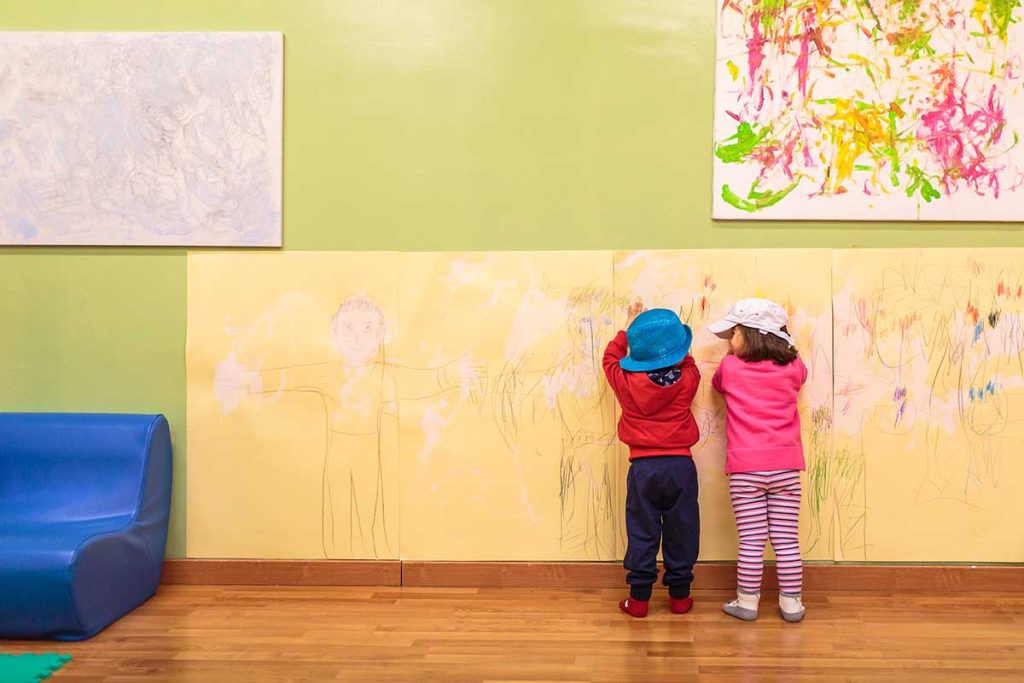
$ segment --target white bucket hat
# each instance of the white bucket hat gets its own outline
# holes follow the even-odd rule
[[[795,346],[794,338],[782,329],[788,324],[788,316],[785,310],[778,304],[768,300],[756,298],[749,298],[737,301],[723,318],[709,325],[708,329],[717,336],[727,339],[731,330],[737,325],[741,325],[758,330],[763,334],[772,334],[784,340],[791,346]]]

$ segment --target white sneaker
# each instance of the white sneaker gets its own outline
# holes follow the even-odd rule
[[[804,618],[805,612],[800,595],[788,595],[780,594],[779,601],[780,614],[784,620],[790,623],[796,623],[800,621]]]
[[[760,594],[747,594],[739,592],[736,599],[722,606],[723,612],[738,619],[746,621],[751,621],[756,620],[758,611],[758,606]]]

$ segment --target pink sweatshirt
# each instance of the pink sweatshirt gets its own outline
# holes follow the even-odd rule
[[[712,379],[712,386],[726,398],[727,434],[726,473],[783,470],[803,470],[805,466],[801,438],[800,420],[797,408],[797,396],[808,375],[807,368],[799,357],[787,366],[779,366],[770,361],[748,363],[732,355],[724,357]]]

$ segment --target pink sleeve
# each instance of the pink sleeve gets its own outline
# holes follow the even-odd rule
[[[807,381],[808,375],[808,370],[802,359],[798,356],[796,360],[797,368],[799,378],[799,385],[801,386]]]
[[[723,367],[726,362],[726,359],[730,357],[726,355],[719,364],[712,378],[712,386],[718,393],[724,393],[723,388]]]

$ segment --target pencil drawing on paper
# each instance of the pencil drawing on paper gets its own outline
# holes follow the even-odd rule
[[[534,362],[539,353],[537,348],[520,349],[487,383],[496,427],[513,456],[518,460],[522,444],[530,442],[538,455],[557,460],[559,531],[559,548],[571,556],[606,560],[616,556],[617,541],[625,536],[617,521],[618,450],[615,435],[615,413],[601,367],[602,346],[614,335],[613,297],[608,289],[596,287],[579,287],[570,291],[564,301],[565,328],[559,354],[547,368]]]
[[[425,254],[408,257],[415,268],[403,269],[408,279],[434,283],[420,299],[407,299],[403,313],[419,331],[430,329],[430,334],[410,334],[401,354],[419,366],[436,356],[471,355],[487,369],[481,384],[482,409],[468,403],[457,407],[437,398],[402,413],[402,442],[421,456],[403,466],[403,475],[431,482],[431,494],[424,497],[418,486],[403,489],[415,503],[431,513],[403,523],[403,532],[418,539],[412,550],[439,559],[456,556],[459,545],[429,522],[442,517],[476,518],[482,526],[501,523],[501,536],[473,539],[473,552],[481,558],[615,559],[619,552],[617,535],[623,535],[618,514],[620,471],[614,408],[600,365],[604,346],[614,333],[615,315],[607,256],[588,254],[569,262],[560,254]],[[438,326],[431,321],[461,319]],[[430,416],[430,438],[423,425]]]
[[[865,461],[870,475],[906,483],[900,492],[876,483],[861,497],[867,511],[893,505],[906,521],[923,514],[969,521],[975,514],[989,515],[1007,504],[1009,493],[1004,476],[1007,459],[1017,453],[1024,441],[1015,413],[1020,411],[1024,385],[1024,279],[1016,254],[987,251],[903,250],[884,257],[845,251],[838,256],[835,303],[837,456]],[[868,517],[868,538],[882,537],[868,551],[871,558],[895,552],[884,540],[885,519],[872,523]],[[882,452],[903,453],[897,462],[881,460]]]
[[[435,367],[413,368],[389,361],[386,350],[387,319],[381,309],[366,295],[355,295],[341,302],[329,324],[336,358],[307,364],[254,368],[241,362],[233,351],[216,366],[213,389],[225,413],[231,413],[245,397],[259,397],[271,401],[290,393],[313,394],[322,408],[324,439],[322,487],[322,549],[325,558],[397,558],[397,521],[388,518],[389,499],[398,495],[387,474],[399,457],[397,436],[399,401],[433,398],[453,390],[471,398],[479,372],[466,358]]]
[[[732,559],[736,545],[728,506],[724,404],[708,382],[727,346],[705,328],[739,297],[771,297],[787,309],[797,348],[810,373],[799,400],[806,463],[800,542],[808,559],[851,561],[1016,561],[1020,549],[1001,542],[1015,524],[1013,482],[1024,476],[1024,463],[1014,455],[1024,443],[1024,270],[1019,250],[732,250],[554,254],[190,255],[188,376],[190,511],[189,544],[199,556],[247,556],[509,560],[610,560],[624,551],[622,516],[627,456],[616,437],[616,409],[598,362],[629,301],[674,309],[694,328],[693,354],[703,378],[692,408],[702,434],[694,450],[701,486],[703,558]]]

